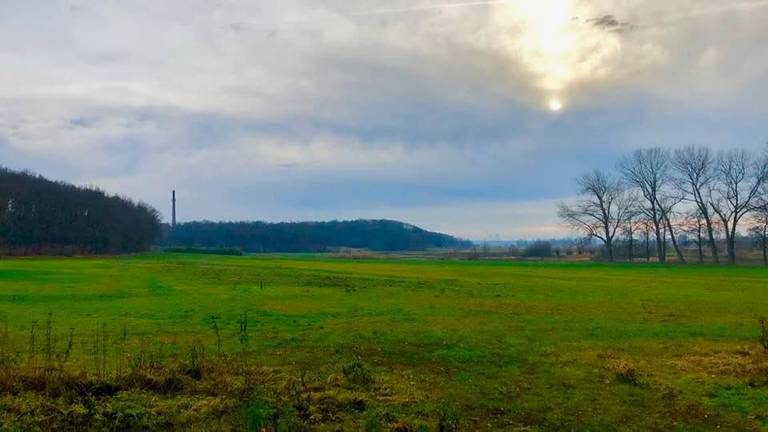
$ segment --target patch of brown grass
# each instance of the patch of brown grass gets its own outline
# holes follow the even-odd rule
[[[620,382],[636,386],[641,385],[642,382],[640,373],[635,365],[629,361],[625,360],[618,360],[610,363],[609,368],[615,375],[616,379]]]
[[[692,351],[672,359],[669,363],[675,368],[682,372],[703,374],[710,376],[732,377],[742,379],[765,374],[768,369],[768,355],[758,346],[736,346],[714,347],[697,347]]]

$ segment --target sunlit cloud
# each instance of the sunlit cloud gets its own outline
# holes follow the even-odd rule
[[[387,8],[361,11],[352,13],[352,15],[359,16],[364,16],[385,15],[403,13],[413,13],[417,12],[466,8],[480,6],[486,6],[500,4],[510,3],[514,0],[492,0],[488,1],[475,1],[448,3],[432,4],[412,7],[394,8]]]
[[[494,20],[498,25],[507,27],[511,30],[508,35],[502,37],[512,57],[519,56],[521,61],[532,73],[535,77],[534,85],[542,92],[542,98],[549,97],[549,108],[556,111],[563,107],[559,99],[567,94],[571,86],[580,83],[603,79],[612,71],[621,52],[621,43],[618,35],[604,30],[599,27],[585,24],[582,17],[592,17],[597,13],[588,4],[578,3],[574,0],[543,0],[534,2],[517,2],[499,5],[494,8]]]

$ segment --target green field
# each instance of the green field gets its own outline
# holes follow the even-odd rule
[[[235,257],[160,254],[143,256],[90,259],[0,259],[0,318],[4,315],[0,380],[0,428],[45,429],[55,420],[60,428],[167,429],[258,429],[276,427],[281,430],[689,430],[768,430],[768,356],[761,345],[759,318],[768,314],[768,273],[763,268],[400,260],[343,260],[318,257]],[[218,327],[223,349],[219,354],[212,316]],[[70,327],[73,333],[71,353],[64,359]],[[238,328],[244,312],[249,325],[243,334]]]

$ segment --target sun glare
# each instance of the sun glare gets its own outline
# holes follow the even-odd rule
[[[562,110],[563,109],[563,105],[562,101],[556,98],[551,98],[547,103],[547,105],[550,111],[554,112],[558,112]]]
[[[498,23],[508,30],[505,43],[510,55],[520,59],[532,75],[535,85],[542,93],[564,95],[581,83],[597,79],[610,72],[611,66],[621,51],[621,42],[617,35],[603,31],[594,26],[586,25],[581,17],[595,16],[596,13],[589,4],[575,0],[532,0],[505,3],[495,7],[494,15]],[[547,108],[554,112],[562,110],[564,105],[559,97],[545,98]]]

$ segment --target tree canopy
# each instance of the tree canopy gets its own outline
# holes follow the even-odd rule
[[[444,234],[430,232],[409,224],[388,220],[357,220],[349,221],[278,223],[252,222],[211,222],[207,221],[178,224],[174,229],[166,225],[163,245],[171,247],[239,248],[247,252],[323,252],[339,248],[369,249],[375,251],[413,251],[440,248],[470,247],[472,243]]]
[[[80,187],[62,182],[53,181],[29,172],[19,172],[0,167],[0,254],[20,254],[95,253],[128,253],[148,250],[160,236],[159,212],[144,203],[138,203],[124,197],[109,195],[95,187]]]

